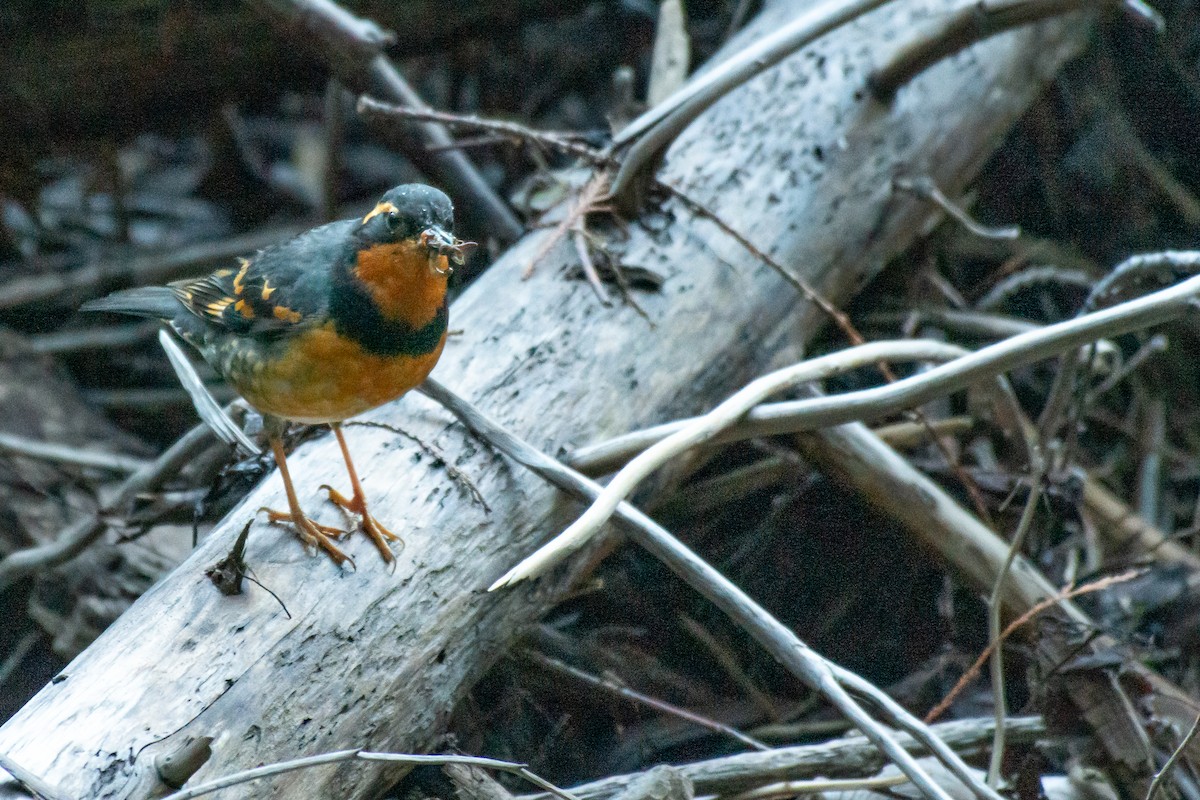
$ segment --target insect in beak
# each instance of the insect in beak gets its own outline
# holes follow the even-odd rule
[[[467,242],[457,239],[439,227],[429,227],[419,235],[420,244],[430,250],[431,261],[434,261],[436,256],[446,256],[452,264],[462,266],[465,262],[465,248],[475,246],[474,242]],[[452,267],[445,271],[438,269],[435,265],[434,269],[440,273],[452,271]]]

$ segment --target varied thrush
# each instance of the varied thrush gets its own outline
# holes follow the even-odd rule
[[[453,211],[450,199],[440,190],[414,183],[389,190],[365,217],[329,223],[239,261],[239,266],[163,286],[128,289],[84,304],[83,310],[114,312],[160,319],[195,348],[259,412],[284,483],[289,512],[266,510],[272,522],[290,522],[304,542],[325,551],[339,565],[350,559],[332,541],[345,531],[313,521],[301,509],[287,466],[282,437],[286,420],[329,424],[337,438],[349,473],[352,494],[350,498],[325,485],[331,502],[362,517],[362,527],[388,564],[395,560],[388,543],[399,539],[368,512],[366,500],[341,429],[342,421],[397,398],[422,382],[440,358],[447,332],[446,285],[454,264],[462,264],[465,243],[452,236]]]

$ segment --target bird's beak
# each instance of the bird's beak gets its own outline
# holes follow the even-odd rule
[[[420,243],[430,249],[431,253],[447,256],[451,262],[457,265],[465,264],[465,257],[464,248],[472,244],[457,239],[447,232],[439,227],[434,226],[427,229],[420,234]]]

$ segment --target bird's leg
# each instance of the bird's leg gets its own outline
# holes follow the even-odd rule
[[[390,541],[400,541],[402,545],[404,541],[381,524],[368,512],[365,496],[339,423],[331,423],[331,427],[337,439],[344,458],[351,483],[352,497],[347,498],[338,491],[327,485],[321,487],[328,491],[330,501],[347,511],[361,515],[363,530],[372,540],[385,561],[390,564],[394,562],[394,556],[389,546]]]
[[[288,469],[281,435],[269,433],[268,438],[283,481],[289,507],[288,513],[265,508],[260,509],[268,514],[269,521],[273,523],[287,522],[293,525],[302,541],[306,544],[323,550],[339,566],[347,562],[354,566],[354,561],[333,543],[333,538],[343,533],[340,529],[320,524],[310,519],[301,509]]]

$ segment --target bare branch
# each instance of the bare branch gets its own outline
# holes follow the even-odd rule
[[[752,409],[734,429],[712,441],[727,441],[817,428],[857,420],[868,420],[905,409],[968,386],[983,378],[1029,364],[1093,341],[1159,324],[1186,313],[1200,290],[1200,278],[1191,278],[1167,289],[1110,308],[1016,335],[915,376],[885,386],[833,396],[768,404]],[[611,469],[699,418],[666,423],[579,450],[569,458],[570,465],[593,474]],[[1200,252],[1168,252],[1155,255],[1161,258],[1200,266]],[[848,357],[859,348],[853,348],[840,352]],[[881,350],[878,358],[887,358]]]
[[[750,752],[679,765],[674,767],[694,783],[697,795],[727,795],[782,781],[791,781],[818,777],[863,776],[875,774],[885,764],[882,756],[864,735],[856,734],[820,743],[777,748],[766,753]],[[988,717],[953,721],[932,726],[931,730],[942,740],[959,752],[972,753],[987,745],[992,736],[993,719]],[[610,776],[570,789],[581,800],[609,800],[645,772]],[[1039,717],[1016,717],[1008,720],[1008,738],[1014,742],[1031,742],[1046,735],[1045,722]],[[927,752],[903,733],[899,739],[916,754]],[[549,800],[545,794],[521,796],[518,800]]]
[[[899,744],[894,735],[871,718],[843,687],[843,682],[854,682],[854,689],[890,715],[895,723],[923,744],[981,800],[999,800],[999,795],[976,779],[964,762],[928,729],[870,683],[824,659],[729,580],[646,515],[624,502],[619,502],[615,512],[637,542],[740,625],[793,674],[822,694],[867,736],[927,797],[946,800],[947,794]],[[445,407],[477,435],[556,486],[573,495],[593,499],[601,492],[601,486],[556,461],[506,430],[435,381],[427,379],[420,390]]]
[[[875,97],[885,103],[891,102],[897,91],[917,75],[937,62],[965,49],[975,43],[1013,28],[1073,12],[1097,7],[1093,0],[1016,0],[1012,2],[990,4],[981,2],[970,5],[949,16],[936,32],[924,34],[898,53],[888,65],[878,70],[868,78],[868,85]],[[1114,6],[1120,4],[1112,0],[1106,0],[1105,4]]]
[[[54,541],[15,552],[0,560],[0,593],[17,580],[35,570],[63,563],[76,555],[98,538],[105,529],[103,515],[116,513],[140,494],[155,488],[174,475],[203,449],[213,442],[213,433],[206,423],[195,427],[154,460],[128,477],[118,488],[113,499],[99,512],[85,516],[68,527]]]

